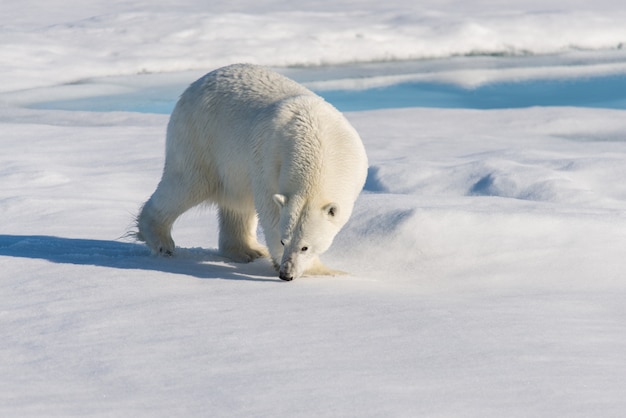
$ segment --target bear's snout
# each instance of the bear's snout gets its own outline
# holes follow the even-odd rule
[[[285,281],[289,281],[293,280],[295,276],[294,271],[294,267],[293,262],[291,258],[287,258],[281,265],[279,271],[279,277],[280,279]]]

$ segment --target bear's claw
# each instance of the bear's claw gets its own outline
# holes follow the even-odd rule
[[[173,256],[173,251],[168,249],[162,248],[164,247],[159,247],[158,251],[159,255],[167,257],[169,257]]]

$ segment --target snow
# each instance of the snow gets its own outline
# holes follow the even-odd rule
[[[197,0],[179,2],[107,1],[45,3],[31,1],[0,3],[0,121],[3,150],[0,159],[0,415],[25,417],[110,416],[496,416],[623,416],[626,410],[626,285],[624,281],[626,237],[626,124],[623,110],[559,107],[486,110],[417,108],[358,111],[345,114],[362,135],[370,161],[368,181],[352,217],[324,258],[329,266],[351,272],[350,276],[302,278],[290,283],[280,282],[267,259],[244,265],[231,263],[217,254],[217,224],[214,207],[193,209],[174,226],[179,255],[170,259],[154,258],[144,246],[124,238],[138,209],[157,184],[162,167],[166,114],[32,109],[37,103],[172,88],[222,64],[243,60],[280,67],[295,78],[321,88],[361,88],[407,81],[442,81],[473,87],[494,82],[626,73],[623,48],[625,9],[616,1],[468,2],[348,1],[344,2],[218,1],[209,8]],[[419,59],[408,63],[373,61]]]
[[[411,60],[472,55],[505,55],[560,54],[575,51],[622,50],[626,37],[626,9],[616,1],[595,1],[592,6],[562,0],[554,4],[532,4],[519,0],[498,8],[483,0],[441,3],[432,1],[416,6],[405,0],[386,2],[313,2],[312,6],[299,7],[297,2],[221,2],[209,8],[200,1],[187,1],[175,6],[164,2],[114,2],[98,0],[83,6],[83,2],[63,2],[58,11],[33,13],[40,6],[36,0],[28,0],[20,3],[8,2],[0,6],[0,14],[6,19],[0,28],[0,76],[4,81],[0,92],[79,82],[85,78],[143,73],[156,73],[215,68],[229,63],[242,61],[277,66],[304,66],[361,62]]]

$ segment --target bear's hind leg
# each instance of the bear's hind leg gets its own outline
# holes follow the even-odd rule
[[[219,211],[219,250],[222,255],[236,262],[249,262],[261,257],[267,257],[269,254],[266,248],[258,242],[256,236],[257,219],[255,211],[241,211],[220,206]]]
[[[154,193],[142,208],[137,220],[138,231],[136,235],[137,239],[146,243],[154,254],[168,256],[174,254],[175,244],[171,236],[171,230],[174,222],[182,213],[206,200],[208,196],[197,187],[187,187],[188,182],[181,176],[175,176],[166,172]]]
[[[143,241],[151,249],[153,253],[158,255],[169,256],[173,254],[175,246],[174,242],[171,236],[171,229],[173,221],[167,220],[160,214],[152,196],[143,206],[137,220],[137,226],[138,230],[136,237],[139,241]]]

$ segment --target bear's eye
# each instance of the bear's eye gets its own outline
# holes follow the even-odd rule
[[[285,244],[283,240],[280,241],[280,242],[282,246],[285,246]]]
[[[306,246],[302,247],[301,250],[302,252],[306,252],[308,249],[308,247]]]

